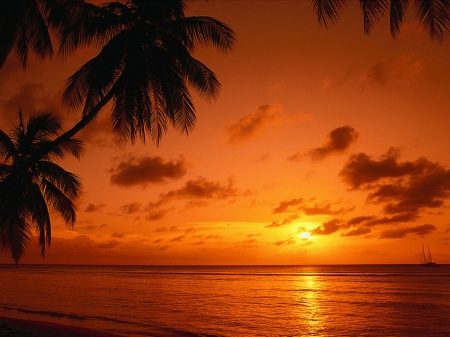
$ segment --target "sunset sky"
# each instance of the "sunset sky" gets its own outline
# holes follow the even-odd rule
[[[98,122],[79,136],[87,142],[81,160],[67,159],[60,164],[83,179],[83,194],[77,202],[77,221],[72,231],[54,213],[51,245],[44,260],[40,257],[37,241],[31,242],[21,263],[129,264],[336,264],[359,263],[419,263],[423,245],[430,246],[436,263],[450,263],[450,39],[434,44],[417,22],[412,5],[399,37],[395,40],[390,36],[388,18],[377,25],[370,36],[364,36],[362,17],[357,1],[350,4],[336,25],[327,30],[319,26],[310,1],[211,1],[191,1],[187,15],[209,15],[227,23],[236,31],[237,42],[233,53],[225,55],[211,49],[199,48],[194,55],[215,72],[222,86],[219,98],[211,103],[195,97],[198,122],[188,137],[170,128],[158,147],[151,142],[120,143],[112,136],[108,109],[103,111]],[[44,62],[31,58],[24,73],[15,55],[11,54],[0,72],[0,129],[8,130],[17,123],[19,107],[27,115],[36,110],[56,110],[64,114],[68,129],[80,116],[75,112],[68,116],[59,103],[65,79],[98,51],[84,48],[64,61],[57,56]],[[7,252],[1,252],[0,262],[13,263]]]

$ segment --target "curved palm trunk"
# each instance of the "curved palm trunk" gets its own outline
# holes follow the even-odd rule
[[[93,107],[89,113],[82,117],[80,121],[73,126],[73,127],[62,134],[58,137],[51,143],[51,147],[57,146],[62,142],[68,140],[74,136],[83,129],[91,122],[93,121],[100,111],[110,100],[114,95],[114,91],[110,90],[107,95],[106,95],[99,101],[97,105]]]

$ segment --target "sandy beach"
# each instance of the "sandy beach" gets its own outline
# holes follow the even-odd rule
[[[119,337],[119,335],[77,327],[52,323],[5,317],[0,317],[0,337],[89,337]]]

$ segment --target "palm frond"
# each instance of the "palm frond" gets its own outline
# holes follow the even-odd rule
[[[27,246],[30,241],[31,233],[30,227],[26,218],[26,214],[24,214],[19,210],[16,212],[10,212],[15,216],[3,219],[2,227],[0,229],[0,239],[1,249],[9,251],[16,264],[18,264],[25,251],[25,247]]]
[[[428,0],[416,0],[415,4],[417,15],[426,31],[428,32],[430,36],[433,41],[442,42],[445,36],[448,32],[450,27],[450,2],[447,0],[436,0],[432,1]]]
[[[72,201],[59,189],[49,181],[45,179],[42,179],[42,184],[44,187],[44,196],[46,200],[50,205],[54,209],[60,214],[68,225],[69,225],[72,229],[76,220],[76,214],[75,207]]]
[[[68,198],[73,199],[77,198],[81,194],[82,184],[81,179],[76,175],[63,169],[63,168],[53,162],[45,161],[40,160],[37,164],[37,171],[42,178],[47,182],[42,188],[47,188],[49,183],[66,195]]]
[[[335,25],[342,11],[348,4],[348,0],[313,0],[313,9],[316,13],[318,20],[319,24],[324,26],[326,29],[333,25]]]
[[[0,158],[5,162],[6,162],[11,158],[17,156],[17,150],[12,140],[8,134],[7,134],[2,130],[0,130]]]
[[[369,35],[373,28],[380,20],[385,14],[389,7],[388,0],[360,0],[360,6],[363,13],[364,23],[364,33]]]
[[[10,52],[13,48],[16,42],[17,37],[25,21],[33,2],[32,0],[23,1],[11,0],[7,0],[5,1],[0,1],[0,68],[3,66]]]
[[[32,184],[27,192],[30,197],[28,199],[31,201],[29,206],[30,210],[30,215],[31,221],[38,234],[39,240],[39,245],[41,249],[41,256],[45,256],[45,248],[46,244],[50,245],[51,241],[51,224],[50,217],[46,202],[40,188],[37,184]]]
[[[115,4],[124,5],[119,3],[112,3],[101,7],[93,4],[82,1],[71,2],[69,6],[66,5],[61,8],[55,5],[53,10],[50,14],[50,22],[55,29],[59,38],[59,54],[64,57],[81,47],[93,45],[97,47],[102,47],[117,34],[121,26],[121,23],[116,13],[115,9],[108,10],[108,6],[112,7]]]
[[[400,28],[403,21],[404,15],[408,6],[408,0],[391,0],[390,7],[390,26],[391,34],[394,39],[397,37],[400,32]]]
[[[234,31],[226,24],[212,17],[197,16],[180,19],[178,23],[181,25],[182,31],[186,32],[192,41],[191,47],[193,48],[197,43],[201,45],[208,46],[212,45],[217,49],[224,52],[228,52],[232,51],[236,42],[236,37]]]

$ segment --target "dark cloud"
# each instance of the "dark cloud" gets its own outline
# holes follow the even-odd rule
[[[191,243],[191,245],[202,245],[206,242],[202,241],[199,241]]]
[[[179,231],[179,230],[176,226],[173,226],[169,227],[160,227],[156,229],[156,232],[172,232]]]
[[[344,225],[343,225],[341,220],[337,219],[334,219],[329,221],[322,224],[321,226],[317,227],[313,230],[311,232],[312,235],[327,235],[332,234],[338,231],[342,228],[344,228]]]
[[[165,218],[163,217],[167,214],[168,210],[164,209],[159,210],[153,211],[148,213],[145,218],[149,221],[155,221]]]
[[[406,228],[390,229],[382,232],[380,238],[386,238],[390,239],[397,238],[401,238],[406,236],[409,234],[413,234],[419,236],[425,236],[436,230],[436,226],[429,224],[424,224],[424,225],[413,227]]]
[[[182,241],[185,237],[185,235],[181,235],[181,236],[176,237],[172,239],[169,240],[172,242],[178,242]]]
[[[346,126],[339,127],[333,130],[328,134],[326,143],[322,146],[309,151],[308,154],[312,160],[321,160],[328,156],[332,154],[341,153],[348,149],[352,143],[354,143],[358,139],[358,134],[354,128],[350,126],[346,125]]]
[[[107,241],[109,242],[99,244],[98,247],[106,249],[111,249],[116,247],[120,245],[121,243],[120,241],[114,240],[110,240],[112,241]]]
[[[302,198],[295,198],[297,199],[286,200],[288,201],[283,201],[279,203],[278,207],[274,208],[272,211],[273,214],[281,213],[289,211],[293,206],[294,208],[299,205],[301,205],[306,201]]]
[[[365,223],[366,226],[375,226],[380,225],[395,224],[413,222],[419,219],[420,216],[417,213],[413,212],[414,213],[409,213],[397,214],[393,216],[389,217],[384,217],[380,218],[374,217]]]
[[[148,212],[147,220],[158,220],[164,217],[170,210],[161,208],[171,202],[187,200],[187,203],[190,208],[206,205],[206,200],[221,200],[237,196],[239,191],[234,187],[234,183],[231,177],[226,185],[219,182],[215,182],[209,181],[201,177],[196,180],[189,180],[181,188],[161,194],[156,202],[152,202],[148,203],[144,210]]]
[[[356,217],[349,220],[347,222],[348,225],[352,226],[360,224],[364,222],[366,222],[375,218],[375,216],[358,216],[360,217]]]
[[[196,233],[196,229],[194,227],[190,227],[185,230],[185,234],[192,234]]]
[[[344,233],[341,233],[341,236],[358,236],[367,234],[371,232],[371,229],[368,227],[364,227],[362,226]]]
[[[152,242],[153,243],[159,243],[165,240],[163,239],[157,239]]]
[[[288,238],[290,239],[274,242],[273,244],[277,246],[287,245],[294,244],[297,242],[292,238]]]
[[[120,186],[127,186],[140,185],[145,186],[149,183],[160,183],[164,182],[168,179],[176,180],[184,176],[187,171],[187,164],[183,158],[176,160],[167,161],[160,157],[154,156],[152,157],[146,157],[137,159],[133,158],[127,161],[123,161],[111,170],[111,175],[110,180],[112,184],[116,184]]]
[[[450,171],[438,163],[431,162],[423,157],[413,161],[398,162],[400,154],[398,150],[391,148],[385,155],[381,156],[378,161],[363,153],[352,155],[339,174],[343,180],[353,190],[362,190],[369,191],[367,201],[376,204],[385,204],[383,212],[387,214],[412,213],[418,213],[424,208],[437,208],[443,206],[444,202],[450,195]]]
[[[116,238],[123,238],[129,233],[125,233],[113,232],[115,233],[111,234],[111,237]]]
[[[133,202],[133,203],[126,204],[122,206],[121,207],[122,212],[123,212],[126,214],[132,214],[137,212],[140,210],[141,204],[137,202]]]
[[[102,210],[106,205],[104,204],[98,204],[96,205],[91,203],[87,205],[84,211],[87,212],[98,212]]]
[[[384,86],[395,80],[406,80],[414,78],[422,72],[423,66],[423,61],[416,59],[415,56],[409,56],[404,55],[394,60],[388,60],[375,63],[368,71],[366,75],[363,79],[363,83],[367,84]]]
[[[295,220],[299,218],[300,217],[296,214],[293,214],[291,215],[280,222],[276,221],[274,221],[269,225],[264,226],[267,228],[270,228],[281,227],[291,223]]]
[[[354,209],[354,207],[348,209],[340,207],[341,208],[332,208],[335,206],[331,203],[326,201],[318,203],[312,203],[316,199],[314,198],[306,200],[302,198],[296,198],[294,199],[288,200],[280,202],[278,206],[272,210],[273,215],[274,214],[292,211],[302,211],[306,215],[310,216],[317,215],[335,215],[348,213]]]
[[[243,117],[237,122],[229,124],[224,127],[224,132],[228,135],[230,143],[238,143],[251,138],[256,133],[268,125],[278,122],[284,114],[281,105],[270,105],[268,104],[260,106],[253,112]]]

